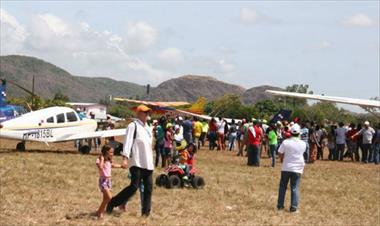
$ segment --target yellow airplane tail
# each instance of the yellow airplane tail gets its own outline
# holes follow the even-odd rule
[[[207,102],[207,101],[205,97],[199,97],[198,100],[187,109],[186,110],[193,113],[198,114],[204,114],[204,108]]]

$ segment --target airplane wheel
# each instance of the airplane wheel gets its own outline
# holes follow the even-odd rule
[[[16,146],[16,150],[19,151],[25,151],[25,143],[21,142],[19,142]]]
[[[89,153],[91,149],[88,145],[84,145],[79,147],[79,152],[83,154],[89,154]]]

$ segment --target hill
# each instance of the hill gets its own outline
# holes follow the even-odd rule
[[[51,98],[58,92],[59,92],[69,97],[71,101],[80,102],[97,102],[108,97],[109,95],[132,98],[136,97],[141,98],[162,101],[187,101],[192,102],[197,100],[199,96],[203,96],[209,100],[213,100],[226,94],[233,94],[242,96],[244,103],[251,104],[263,99],[271,97],[264,93],[265,89],[281,89],[277,87],[265,86],[255,87],[247,90],[240,86],[223,82],[212,77],[206,76],[188,75],[170,79],[161,83],[156,87],[152,87],[149,98],[146,97],[146,88],[141,85],[129,82],[115,80],[103,77],[91,77],[75,76],[64,70],[50,63],[34,57],[13,55],[7,56],[0,56],[0,78],[4,78],[28,89],[32,89],[32,78],[35,77],[35,93],[44,98]],[[11,97],[18,97],[27,95],[27,93],[8,82],[8,95]]]
[[[101,99],[105,99],[108,95],[121,96],[140,96],[144,94],[145,90],[144,86],[128,82],[118,81],[112,79],[99,77],[97,78],[74,76],[68,72],[52,64],[33,57],[12,55],[8,56],[0,56],[0,78],[4,78],[28,89],[32,89],[32,79],[35,75],[35,93],[40,96],[46,98],[52,98],[56,92],[60,92],[69,97],[73,101],[97,102]],[[23,96],[27,93],[9,83],[8,84],[8,95],[16,97]]]
[[[203,96],[208,100],[213,100],[225,94],[234,94],[241,95],[244,93],[245,89],[242,87],[220,81],[212,77],[191,75],[187,75],[176,78],[168,80],[160,84],[155,88],[152,91],[151,99],[158,99],[162,101],[171,101],[175,100],[180,101],[195,101],[199,96]]]

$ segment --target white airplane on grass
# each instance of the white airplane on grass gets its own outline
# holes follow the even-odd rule
[[[377,116],[379,113],[375,111],[380,109],[380,101],[376,100],[357,99],[353,98],[338,97],[321,95],[307,94],[291,92],[281,91],[269,90],[264,91],[266,92],[275,95],[281,96],[285,96],[298,98],[309,99],[338,103],[354,105],[359,106],[371,113],[375,114]]]
[[[102,131],[96,131],[97,127],[97,121],[90,119],[80,119],[77,113],[72,109],[68,107],[51,107],[27,113],[16,118],[5,121],[0,124],[0,138],[14,139],[22,141],[17,144],[16,149],[21,151],[25,150],[25,141],[34,141],[43,142],[47,144],[51,142],[57,142],[93,138],[100,138],[117,136],[121,136],[125,135],[125,129],[106,130]],[[89,145],[84,145],[77,148],[83,153],[88,153],[90,149]]]

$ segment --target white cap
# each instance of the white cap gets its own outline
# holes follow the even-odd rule
[[[369,126],[370,125],[369,121],[365,121],[364,124],[365,125]]]
[[[294,124],[291,128],[291,133],[294,134],[300,134],[300,126],[298,124]]]
[[[174,129],[176,130],[180,129],[179,125],[175,125]]]
[[[183,119],[180,115],[178,118],[179,121],[183,121]]]
[[[80,111],[80,108],[77,108],[76,111]]]
[[[290,126],[293,126],[295,124],[292,120],[292,122],[290,122]]]

